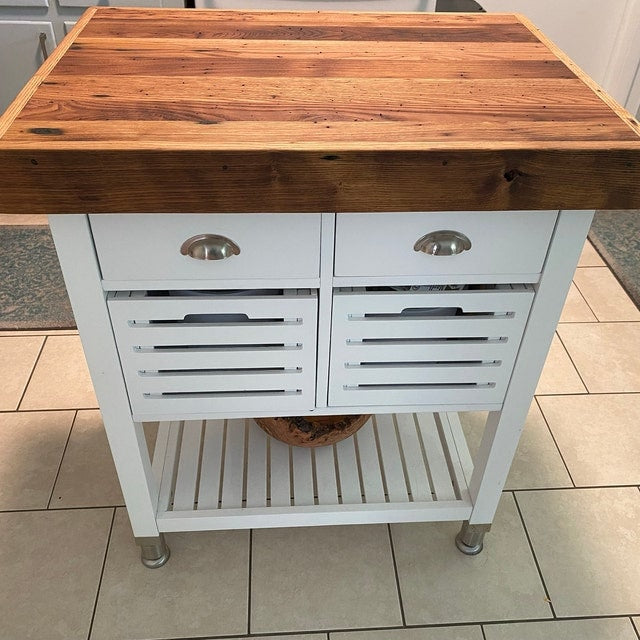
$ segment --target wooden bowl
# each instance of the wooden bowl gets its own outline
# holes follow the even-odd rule
[[[335,415],[333,416],[324,416],[259,418],[255,419],[256,423],[269,435],[287,444],[302,447],[316,447],[334,444],[352,435],[366,423],[371,415]]]

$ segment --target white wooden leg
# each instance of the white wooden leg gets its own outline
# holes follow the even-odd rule
[[[160,540],[156,520],[158,489],[152,472],[142,424],[133,422],[106,303],[106,293],[102,290],[100,273],[93,247],[93,242],[87,215],[52,215],[49,220],[54,240],[97,397],[101,408],[105,428],[135,537],[154,540],[140,543],[143,548]]]
[[[470,483],[470,492],[474,505],[469,521],[470,525],[490,524],[493,519],[540,375],[550,346],[593,215],[594,211],[561,211],[559,216],[525,330],[502,410],[490,413],[487,422],[479,450],[474,460],[474,468]]]

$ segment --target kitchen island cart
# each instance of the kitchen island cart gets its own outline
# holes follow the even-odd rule
[[[456,543],[464,553],[478,553],[493,517],[594,210],[640,208],[640,140],[638,123],[596,86],[522,16],[508,14],[296,13],[90,8],[0,119],[0,166],[4,180],[0,204],[1,213],[47,212],[135,536],[147,566],[161,566],[168,557],[163,532],[237,528],[450,520],[464,522]],[[292,448],[267,436],[254,423],[256,417],[373,413],[373,418],[354,436],[328,448]],[[479,452],[471,456],[457,414],[471,409],[489,412]],[[159,421],[153,456],[149,455],[142,423]]]

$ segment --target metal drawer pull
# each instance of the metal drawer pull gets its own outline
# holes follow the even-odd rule
[[[447,256],[456,255],[470,249],[472,244],[468,237],[459,232],[450,230],[438,230],[425,235],[415,242],[413,250],[436,256]]]
[[[224,236],[212,234],[200,234],[187,239],[182,245],[180,251],[182,255],[187,255],[194,259],[203,260],[219,260],[240,254],[240,249],[238,245],[230,239]]]

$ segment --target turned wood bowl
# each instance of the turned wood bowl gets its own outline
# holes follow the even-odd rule
[[[270,436],[287,444],[302,447],[316,447],[334,444],[352,435],[366,423],[371,415],[336,415],[332,416],[326,416],[255,418],[256,423]]]

